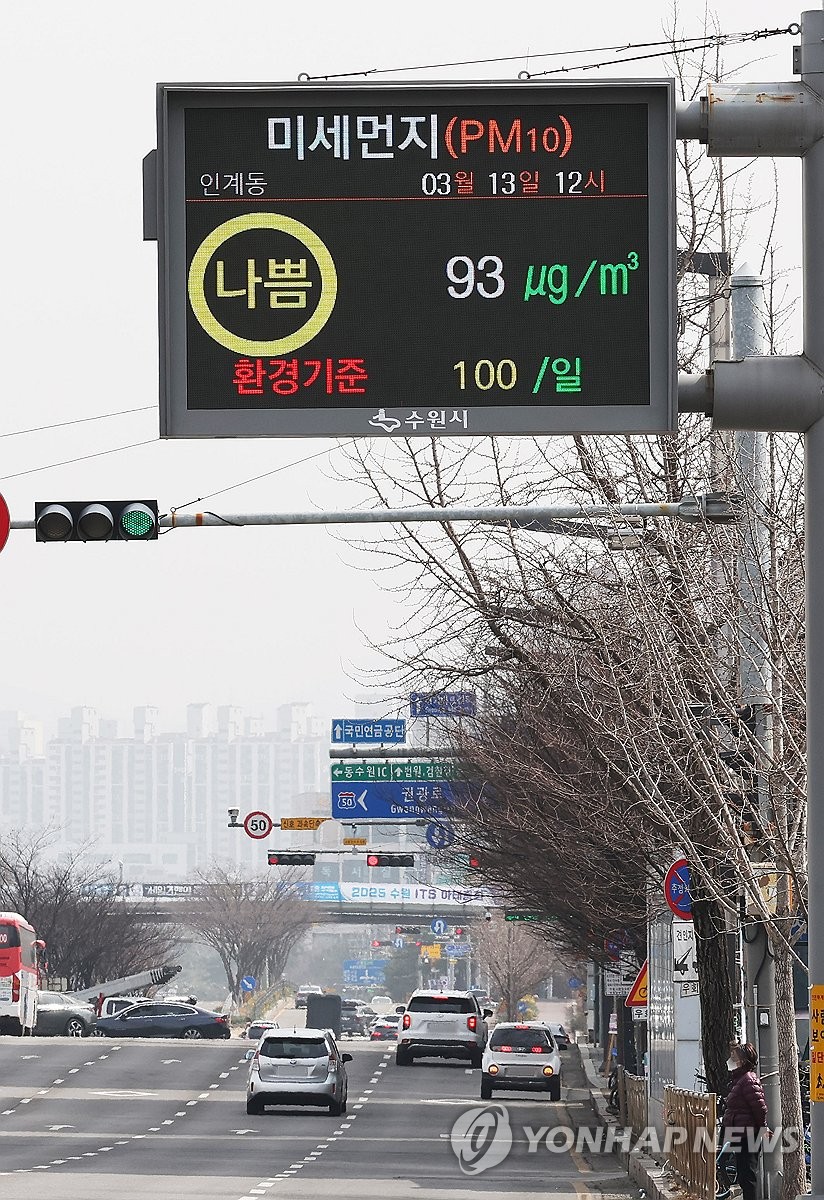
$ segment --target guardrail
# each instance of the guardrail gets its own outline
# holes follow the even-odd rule
[[[668,1165],[687,1193],[699,1200],[715,1200],[716,1188],[716,1097],[714,1093],[700,1093],[664,1086],[664,1104],[665,1120],[669,1129],[667,1135]]]

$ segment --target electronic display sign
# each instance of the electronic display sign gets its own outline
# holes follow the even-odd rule
[[[158,86],[157,230],[160,247],[161,436],[420,436],[664,431],[675,427],[674,93],[671,81],[557,85],[527,82],[498,84]]]

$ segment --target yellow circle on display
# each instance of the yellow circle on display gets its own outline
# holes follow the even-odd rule
[[[254,213],[231,219],[220,225],[205,238],[193,256],[188,275],[188,293],[193,312],[206,333],[215,341],[226,348],[242,354],[260,356],[283,354],[303,346],[318,334],[331,315],[337,296],[337,273],[331,254],[316,233],[297,220],[276,213]],[[271,229],[288,234],[303,244],[315,259],[320,270],[322,287],[320,300],[310,319],[295,332],[285,337],[266,341],[246,339],[223,327],[210,310],[205,293],[205,273],[212,256],[224,243],[237,234],[256,229]]]

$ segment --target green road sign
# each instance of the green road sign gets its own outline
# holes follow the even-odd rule
[[[540,922],[547,919],[544,915],[536,912],[518,910],[506,909],[504,915],[506,921]]]
[[[437,761],[435,762],[398,762],[336,763],[331,766],[331,779],[336,782],[398,782],[405,783],[442,781],[459,778],[459,768],[457,763]]]

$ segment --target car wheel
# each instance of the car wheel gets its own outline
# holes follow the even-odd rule
[[[550,1081],[548,1091],[549,1089],[549,1099],[553,1102],[558,1102],[561,1098],[561,1077],[556,1077]]]
[[[181,1035],[182,1038],[188,1040],[194,1040],[201,1039],[202,1035],[199,1029],[195,1027],[189,1027],[184,1029]]]
[[[97,1027],[95,1027],[92,1031],[93,1036],[102,1038],[107,1036],[104,1030]]]
[[[342,1102],[332,1099],[329,1103],[329,1114],[332,1116],[337,1117],[341,1116],[344,1110],[344,1105]]]
[[[64,1035],[68,1037],[82,1037],[86,1035],[87,1030],[84,1022],[80,1018],[74,1017],[68,1020],[64,1028]]]
[[[259,1115],[263,1113],[264,1109],[264,1105],[256,1098],[247,1098],[246,1105],[246,1109],[247,1115]]]
[[[492,1082],[487,1078],[482,1078],[480,1091],[481,1099],[488,1100],[492,1098]]]
[[[405,1049],[398,1047],[396,1051],[396,1065],[401,1066],[408,1066],[412,1064],[413,1060],[409,1051]]]

